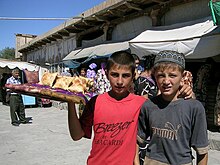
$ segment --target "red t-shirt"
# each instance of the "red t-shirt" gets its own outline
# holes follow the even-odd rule
[[[125,165],[132,165],[135,156],[136,148],[137,126],[137,122],[139,114],[140,109],[142,105],[146,99],[140,96],[130,94],[125,98],[119,101],[116,100],[108,95],[108,93],[100,94],[96,99],[91,99],[84,112],[80,120],[83,129],[85,133],[87,138],[91,138],[92,127],[93,125],[94,137],[92,144],[92,148],[90,154],[87,161],[88,165]]]

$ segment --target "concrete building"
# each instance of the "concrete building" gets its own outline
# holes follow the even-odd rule
[[[130,40],[140,34],[140,33],[153,26],[167,25],[199,19],[211,15],[208,5],[208,0],[178,0],[176,1],[170,0],[107,0],[106,1],[82,13],[78,16],[71,19],[41,35],[35,37],[29,42],[17,43],[16,50],[17,54],[22,54],[22,60],[27,61],[34,61],[39,64],[42,65],[49,63],[57,67],[61,63],[63,58],[67,56],[72,51],[78,49],[106,43],[112,43]],[[21,34],[16,37],[21,41]],[[27,36],[23,37],[27,39]]]
[[[22,46],[26,44],[32,40],[33,39],[37,37],[36,35],[24,34],[15,34],[16,36],[16,47],[15,58],[18,59],[22,59],[22,53],[18,52],[17,50]]]

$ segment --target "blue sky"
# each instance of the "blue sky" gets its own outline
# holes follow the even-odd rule
[[[70,18],[76,16],[89,9],[105,1],[106,0],[0,0],[0,17],[5,17],[28,18]],[[65,20],[0,20],[0,51],[6,47],[15,48],[15,34],[21,33],[22,34],[28,34],[39,35],[45,33],[51,29],[63,23]]]

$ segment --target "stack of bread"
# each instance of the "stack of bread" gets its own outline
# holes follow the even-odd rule
[[[71,92],[83,92],[81,93],[89,92],[90,88],[92,87],[94,82],[93,79],[86,78],[81,76],[71,77],[66,76],[62,76],[57,73],[53,73],[45,72],[42,77],[39,83],[41,85],[50,86],[51,88],[58,89],[56,88],[60,89],[67,90]]]

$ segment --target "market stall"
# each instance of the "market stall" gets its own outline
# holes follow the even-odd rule
[[[2,102],[5,103],[6,101],[4,97],[5,97],[6,93],[4,89],[3,88],[7,78],[9,78],[11,74],[11,70],[15,68],[17,68],[20,70],[21,74],[21,81],[24,83],[30,81],[39,81],[45,71],[47,71],[47,69],[43,67],[37,65],[22,61],[18,61],[5,59],[0,58],[0,66],[1,84],[1,94]],[[35,97],[24,95],[22,95],[24,105],[36,105],[37,101]]]

